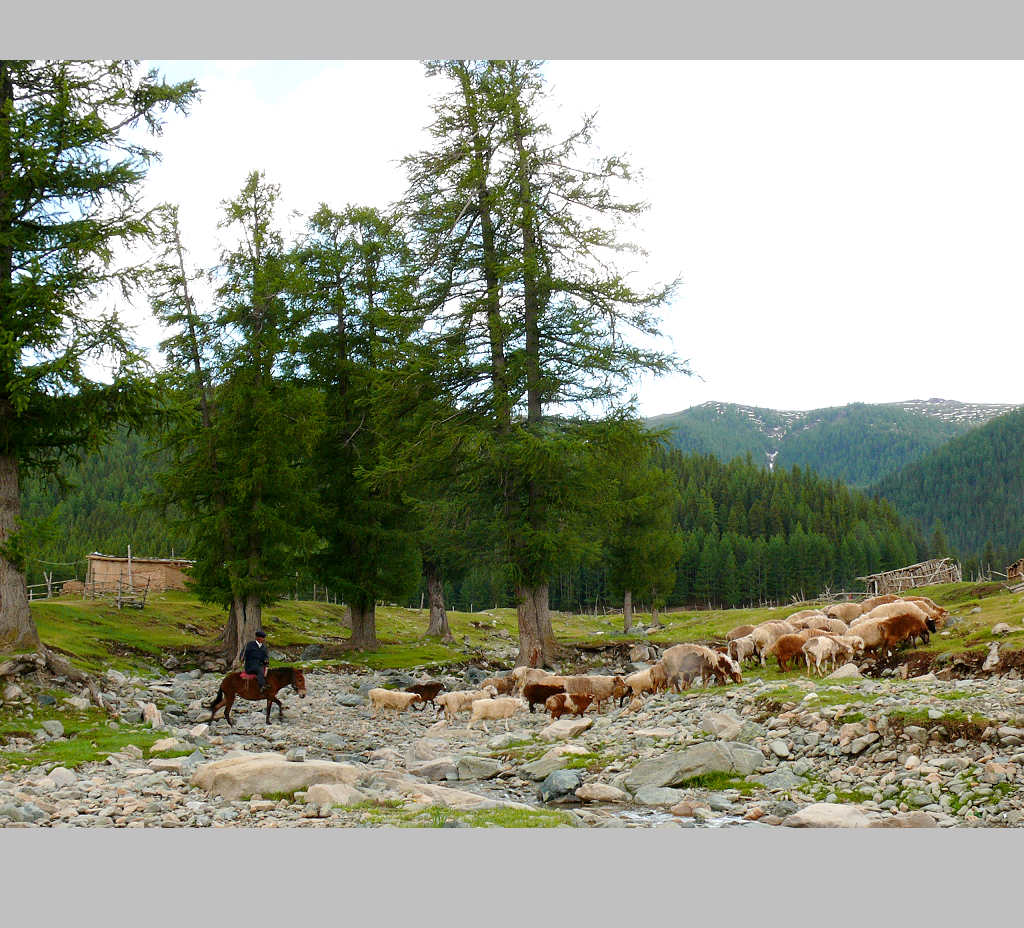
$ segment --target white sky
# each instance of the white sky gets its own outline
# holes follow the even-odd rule
[[[1024,380],[1019,373],[1024,231],[1024,123],[1019,116],[1024,62],[555,61],[546,64],[552,100],[568,127],[585,111],[597,110],[597,151],[626,154],[644,177],[636,192],[652,204],[634,239],[648,248],[651,280],[684,279],[673,305],[663,311],[665,341],[700,377],[663,377],[639,384],[640,413],[650,417],[714,399],[786,410],[936,397],[976,402],[1024,403]],[[149,171],[148,197],[179,203],[185,239],[197,256],[216,254],[220,201],[235,195],[249,170],[260,169],[281,186],[286,207],[308,214],[321,200],[338,209],[350,202],[385,206],[405,191],[400,157],[425,146],[430,97],[443,82],[427,78],[419,61],[186,62],[156,62],[170,80],[196,76],[205,93],[188,118],[172,118],[158,145],[165,157]],[[154,345],[160,336],[155,323],[140,320],[139,338]]]

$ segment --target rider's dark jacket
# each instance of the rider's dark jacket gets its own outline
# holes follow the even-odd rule
[[[261,665],[265,666],[269,665],[269,656],[267,647],[255,639],[247,643],[243,652],[244,669],[246,673],[256,673]]]

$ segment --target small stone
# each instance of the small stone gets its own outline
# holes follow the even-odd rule
[[[770,742],[769,747],[772,752],[779,758],[788,758],[790,755],[790,751],[786,742],[780,739],[777,739]]]
[[[286,753],[285,756],[286,761],[300,763],[304,762],[306,757],[306,748],[301,746],[289,749]]]

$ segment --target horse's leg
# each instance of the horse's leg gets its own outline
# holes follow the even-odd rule
[[[235,693],[229,693],[225,695],[224,710],[224,717],[233,728],[234,724],[230,718],[230,710],[235,698]]]

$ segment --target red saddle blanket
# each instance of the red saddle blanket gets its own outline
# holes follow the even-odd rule
[[[253,673],[248,673],[244,672],[240,672],[240,677],[244,680],[248,680],[257,679],[257,674]]]

